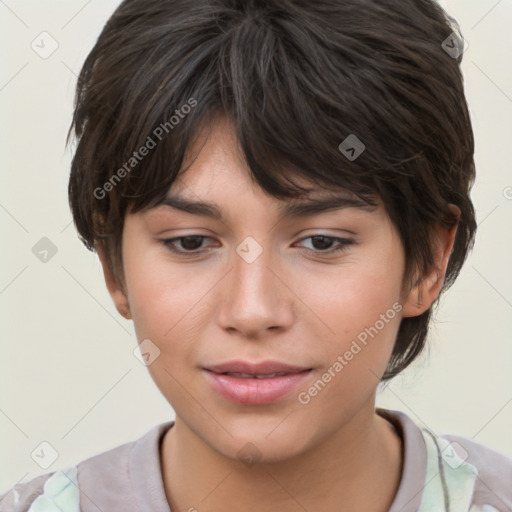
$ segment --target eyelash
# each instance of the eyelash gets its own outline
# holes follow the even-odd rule
[[[303,238],[299,240],[300,242],[308,239],[317,238],[323,238],[340,243],[336,249],[318,250],[305,248],[306,251],[322,255],[326,254],[329,255],[340,253],[346,251],[350,245],[355,243],[354,239],[336,237],[320,234],[315,234]],[[185,236],[161,240],[162,244],[170,251],[181,256],[196,255],[206,252],[205,250],[200,250],[186,251],[176,249],[174,242],[188,238],[196,238],[207,239],[212,238],[202,235],[188,235]]]

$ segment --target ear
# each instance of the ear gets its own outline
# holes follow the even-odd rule
[[[119,285],[110,267],[104,245],[100,243],[97,245],[96,250],[102,266],[106,285],[110,295],[118,311],[124,318],[128,319],[132,318],[128,300],[125,292]]]
[[[450,203],[449,208],[456,217],[457,221],[453,226],[445,227],[437,225],[433,228],[434,259],[434,263],[433,267],[409,292],[403,303],[403,317],[410,317],[417,316],[425,312],[437,298],[444,282],[447,266],[453,247],[459,219],[461,214],[460,209],[456,206]]]

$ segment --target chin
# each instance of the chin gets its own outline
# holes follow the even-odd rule
[[[273,422],[265,421],[259,421],[254,418],[247,417],[247,421],[237,423],[237,425],[226,423],[225,427],[232,436],[225,433],[219,438],[204,439],[213,449],[228,459],[240,461],[248,467],[258,464],[273,463],[291,459],[301,454],[309,448],[312,440],[308,439],[300,425],[296,425],[280,423],[273,418]],[[270,429],[268,423],[272,423]]]

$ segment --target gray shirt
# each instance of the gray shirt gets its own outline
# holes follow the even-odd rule
[[[512,512],[512,459],[489,448],[464,437],[453,435],[429,436],[404,412],[376,408],[377,413],[389,420],[403,439],[403,467],[400,484],[389,512],[441,511],[452,512],[464,511],[477,512]],[[77,496],[81,512],[171,512],[165,494],[160,462],[160,448],[163,435],[175,423],[170,421],[155,426],[140,438],[83,460],[76,465]],[[46,481],[56,472],[41,475],[17,485],[0,495],[0,512],[27,512],[35,499],[43,494]],[[465,482],[467,499],[461,499],[457,494],[458,483],[445,485],[443,470],[449,483],[448,473],[456,466],[449,458],[456,459],[466,470],[471,479]],[[429,438],[438,440],[431,442],[431,446],[436,446],[439,453],[439,472],[437,464],[437,452],[429,446]],[[434,477],[439,478],[439,488],[435,489]],[[443,443],[444,451],[439,451],[439,441]]]

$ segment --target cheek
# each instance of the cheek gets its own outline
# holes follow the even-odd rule
[[[311,408],[310,414],[320,416],[328,410],[331,418],[336,417],[341,421],[354,410],[358,409],[373,393],[388,364],[401,320],[401,306],[399,302],[399,275],[391,276],[374,268],[375,272],[356,272],[354,268],[344,279],[326,281],[322,289],[322,295],[315,295],[316,303],[311,306],[321,312],[322,327],[316,339],[321,342],[315,345],[315,352],[322,352],[323,367],[319,369],[316,380],[298,396],[299,403]],[[323,323],[330,327],[326,336]],[[393,281],[396,276],[398,282]]]
[[[403,264],[400,254],[396,254],[391,251],[381,251],[378,257],[367,254],[362,254],[345,265],[335,266],[331,272],[316,275],[314,280],[309,276],[303,279],[301,287],[303,295],[314,312],[338,335],[345,334],[350,335],[370,324],[374,323],[396,302],[400,300],[401,283]]]
[[[197,293],[186,278],[170,265],[166,265],[150,251],[135,250],[126,250],[126,255],[124,263],[128,292],[128,298],[135,327],[138,333],[138,337],[153,337],[157,340],[163,340],[179,319],[185,315]]]
[[[159,251],[132,251],[126,258],[125,267],[130,307],[138,342],[148,338],[160,349],[161,357],[158,361],[168,368],[179,372],[188,360],[193,360],[195,347],[213,314],[212,292],[219,278],[215,273],[207,272],[198,273],[193,265],[171,265]]]
[[[175,404],[179,404],[183,390],[180,383],[185,381],[184,373],[192,366],[196,364],[195,346],[194,341],[200,338],[204,322],[208,316],[204,309],[208,302],[201,299],[211,287],[208,283],[195,281],[183,271],[157,258],[135,252],[126,257],[125,268],[131,313],[138,342],[148,339],[159,348],[159,355],[147,368],[157,386],[163,394]]]
[[[332,272],[323,276],[313,284],[311,280],[304,280],[303,293],[311,310],[315,312],[318,318],[317,339],[323,339],[322,348],[328,365],[335,363],[340,355],[343,359],[344,382],[354,384],[360,378],[367,378],[368,368],[379,376],[384,371],[391,354],[401,320],[400,291],[404,260],[399,248],[390,244],[388,248],[381,246],[379,251],[370,251],[347,264],[334,268]]]

